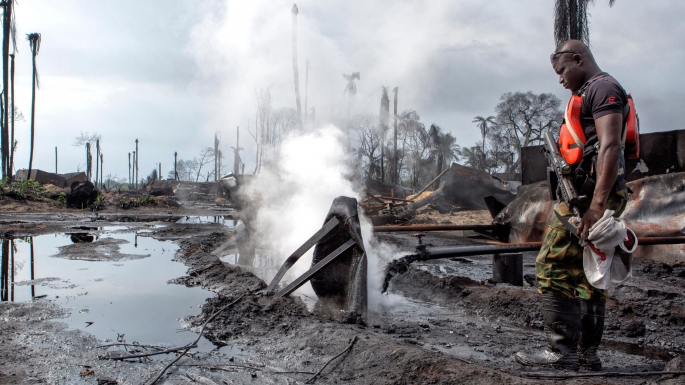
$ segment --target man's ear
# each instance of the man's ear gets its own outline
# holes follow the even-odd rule
[[[578,66],[582,65],[583,61],[583,60],[582,56],[578,54],[574,54],[572,58],[572,59]]]

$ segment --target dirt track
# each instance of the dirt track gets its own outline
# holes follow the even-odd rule
[[[339,324],[310,313],[299,297],[274,300],[259,293],[266,283],[243,268],[223,261],[209,253],[228,238],[226,229],[218,224],[173,224],[182,215],[211,215],[211,205],[173,209],[102,213],[96,219],[91,212],[71,212],[37,216],[18,214],[2,215],[2,234],[11,231],[14,237],[74,231],[72,227],[89,223],[139,227],[143,224],[127,222],[133,218],[154,220],[163,226],[150,230],[148,236],[180,245],[174,259],[188,267],[186,275],[173,281],[191,287],[200,286],[217,294],[206,301],[199,315],[182,318],[181,326],[197,332],[212,312],[244,294],[243,298],[207,325],[204,335],[222,349],[181,359],[180,365],[171,369],[165,383],[304,383],[328,360],[344,350],[356,335],[357,339],[349,353],[327,366],[316,383],[385,384],[523,384],[543,382],[526,378],[522,369],[510,359],[515,351],[543,346],[538,300],[535,288],[488,284],[489,256],[421,263],[391,281],[389,293],[372,303],[367,326]],[[122,383],[141,383],[152,378],[174,355],[159,361],[141,363],[100,360],[103,349],[94,347],[103,342],[83,331],[70,329],[59,320],[70,315],[49,298],[26,302],[0,303],[0,383],[96,383],[95,379],[109,377]],[[666,362],[685,350],[684,266],[638,260],[634,280],[611,292],[605,342],[600,351],[607,370],[626,371],[662,370]],[[570,383],[682,383],[682,378],[656,378],[576,379]],[[379,240],[411,253],[416,241],[407,235],[384,234]],[[469,243],[465,239],[446,232],[425,239],[436,246]],[[85,243],[67,253],[90,253]],[[526,274],[531,272],[532,255],[525,255]],[[195,339],[195,332],[183,334],[188,341]],[[81,377],[81,370],[95,371]]]

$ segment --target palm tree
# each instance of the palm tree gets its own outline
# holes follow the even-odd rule
[[[32,99],[31,122],[31,130],[30,153],[29,165],[27,177],[27,180],[30,179],[32,168],[35,134],[35,96],[36,88],[40,87],[36,65],[36,57],[39,51],[41,42],[41,33],[32,33],[27,35],[27,39],[29,42],[32,55],[33,72],[32,81]]]
[[[555,45],[558,46],[565,41],[572,39],[579,40],[589,46],[590,41],[589,36],[589,29],[587,7],[588,3],[594,3],[594,0],[556,0],[555,9],[554,34]],[[615,3],[615,0],[607,0],[610,7]]]
[[[298,122],[301,129],[302,127],[302,120],[301,107],[299,87],[299,75],[297,57],[297,16],[299,11],[297,5],[293,3],[293,6],[291,10],[292,14],[292,38],[293,42],[292,51],[293,62],[294,82],[295,86],[296,102],[298,117]]]
[[[354,72],[350,75],[344,74],[342,75],[345,80],[347,80],[347,84],[344,91],[343,95],[348,97],[347,119],[348,123],[347,126],[348,134],[349,136],[350,121],[350,117],[351,109],[355,99],[357,91],[355,79],[360,80],[360,72]]]
[[[476,116],[472,122],[477,124],[481,131],[482,137],[482,164],[485,164],[485,147],[486,137],[488,130],[488,125],[495,124],[495,116],[489,116],[485,118],[481,116]]]
[[[3,87],[2,100],[3,106],[2,133],[1,137],[2,141],[2,171],[3,177],[11,177],[10,161],[12,144],[10,143],[9,122],[9,117],[14,111],[10,112],[9,103],[9,72],[10,42],[14,36],[13,11],[14,0],[8,0],[1,2],[4,7],[2,22],[3,26],[2,58],[3,72]]]

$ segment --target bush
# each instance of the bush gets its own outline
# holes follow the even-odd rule
[[[100,194],[99,193],[97,197],[94,201],[93,204],[93,208],[94,210],[98,210],[102,208],[104,205],[104,195]]]
[[[156,204],[156,200],[154,196],[148,195],[144,195],[138,199],[140,205],[154,205]]]
[[[66,193],[64,192],[60,192],[56,199],[57,202],[60,203],[61,206],[65,207],[66,205]]]
[[[0,183],[0,195],[6,196],[11,198],[24,200],[30,197],[40,197],[45,195],[46,191],[39,182],[31,180],[23,181],[21,182],[9,183],[8,178],[4,178]]]

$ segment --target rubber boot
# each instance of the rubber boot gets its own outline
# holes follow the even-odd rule
[[[581,316],[579,300],[549,295],[542,295],[542,311],[544,319],[544,329],[548,340],[547,348],[542,352],[534,354],[528,354],[521,352],[516,353],[515,360],[520,364],[527,366],[541,366],[569,370],[578,370],[579,366],[577,351]]]
[[[577,352],[580,366],[584,369],[595,371],[599,371],[603,368],[601,361],[597,355],[597,351],[603,335],[605,315],[605,302],[580,299],[581,313],[581,332]]]

